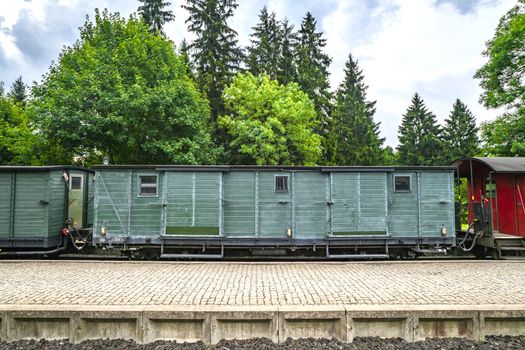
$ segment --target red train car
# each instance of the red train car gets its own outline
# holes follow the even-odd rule
[[[456,173],[458,177],[467,179],[468,214],[469,229],[463,233],[463,247],[467,249],[477,247],[484,250],[493,249],[500,258],[507,256],[523,256],[525,252],[525,157],[477,157],[457,160],[452,164],[457,168]],[[470,246],[464,244],[470,242]]]

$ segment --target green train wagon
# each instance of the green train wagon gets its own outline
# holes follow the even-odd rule
[[[96,167],[93,245],[120,249],[132,255],[146,253],[166,258],[221,258],[226,250],[243,251],[252,254],[310,254],[333,258],[383,258],[408,252],[440,251],[455,245],[454,208],[454,169],[450,167],[301,167],[279,166],[155,166],[100,165]]]
[[[84,228],[92,226],[93,190],[90,186],[93,181],[94,172],[84,168],[69,166],[0,166],[0,256],[15,251],[19,254],[49,253],[60,252],[64,244],[61,232],[68,218],[72,219],[72,226],[79,228]]]

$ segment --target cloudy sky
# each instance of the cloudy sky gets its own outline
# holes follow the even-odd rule
[[[515,4],[516,0],[265,0],[238,0],[239,6],[230,24],[238,31],[241,45],[248,45],[251,28],[257,23],[259,10],[265,5],[280,18],[287,17],[297,28],[306,11],[310,11],[318,21],[318,26],[327,40],[326,50],[333,60],[330,70],[332,87],[336,88],[343,78],[343,67],[349,52],[357,58],[364,73],[370,99],[377,100],[376,120],[381,122],[381,132],[389,145],[397,146],[397,128],[414,92],[418,91],[441,122],[448,115],[456,98],[463,100],[480,121],[493,119],[498,112],[485,110],[478,102],[480,91],[478,82],[472,78],[474,73],[486,60],[481,55],[485,42],[493,36],[498,20]],[[26,82],[39,81],[48,68],[52,60],[56,60],[63,46],[72,44],[78,37],[78,28],[83,24],[86,15],[92,16],[94,8],[107,8],[127,16],[137,10],[138,0],[0,0],[0,81],[4,81],[7,89],[20,74]],[[171,0],[176,20],[165,27],[168,36],[177,43],[184,38],[191,40],[185,25],[187,14],[180,6],[183,0]]]

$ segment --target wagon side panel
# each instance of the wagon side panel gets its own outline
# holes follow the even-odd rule
[[[325,180],[328,175],[324,173],[316,172],[296,172],[293,176],[293,182],[295,186],[292,195],[293,199],[294,229],[294,237],[299,239],[306,238],[316,238],[321,239],[325,237],[326,231],[326,209],[327,205]]]
[[[138,237],[153,236],[159,236],[161,232],[161,219],[163,207],[163,188],[164,184],[163,179],[164,173],[144,169],[146,170],[136,170],[128,174],[127,184],[130,184],[127,191],[129,193],[126,217],[130,214],[129,227],[129,235]]]
[[[63,227],[65,220],[66,222],[67,209],[66,186],[62,171],[53,171],[49,173],[49,202],[48,206],[49,220],[48,231],[50,236],[54,236],[59,235],[60,228]]]
[[[422,172],[420,176],[421,178],[421,205],[422,237],[440,237],[442,228],[445,228],[447,234],[454,234],[454,196],[452,187],[453,183],[453,174],[450,172]]]
[[[15,173],[3,172],[0,175],[0,240],[7,239],[11,236],[12,213],[13,203],[12,204],[13,197],[12,199],[13,192],[12,190],[14,174]]]
[[[49,176],[49,172],[21,172],[16,174],[15,189],[14,212],[14,238],[48,237],[48,210],[50,202],[48,187]]]
[[[222,194],[223,181],[221,172],[167,172],[166,213],[166,234],[180,236],[218,236],[221,230]]]
[[[387,180],[388,182],[388,229],[391,236],[396,237],[419,237],[419,220],[418,201],[419,197],[418,178],[416,172],[404,171],[397,171],[388,174]],[[406,190],[396,190],[395,183],[397,176],[402,177],[409,177],[410,188]]]
[[[256,183],[258,180],[258,174],[255,172],[230,171],[224,175],[224,233],[226,237],[255,237],[258,224],[256,221],[258,206],[256,193],[257,189]]]
[[[104,227],[108,236],[126,236],[128,232],[129,228],[128,220],[130,211],[128,203],[130,199],[129,196],[129,173],[126,171],[105,171],[101,170],[96,172],[95,183],[95,200],[96,204],[95,208],[96,226],[98,232],[95,232],[95,236],[99,234]]]

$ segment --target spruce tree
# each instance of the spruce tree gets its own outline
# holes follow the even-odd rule
[[[247,62],[248,70],[254,75],[265,73],[273,79],[276,79],[279,73],[278,68],[281,48],[280,41],[280,28],[274,12],[269,13],[265,5],[259,15],[259,22],[252,28],[254,32],[251,35],[251,45],[247,49]]]
[[[319,122],[319,133],[324,136],[327,132],[330,110],[331,96],[329,80],[329,73],[328,69],[331,62],[331,58],[323,52],[326,42],[322,32],[317,32],[316,27],[317,23],[314,17],[308,12],[302,22],[301,27],[297,35],[297,41],[295,49],[297,67],[298,71],[298,82],[301,88],[310,98],[314,103]]]
[[[296,45],[297,35],[294,31],[294,26],[290,24],[286,18],[280,23],[280,28],[279,32],[280,52],[279,58],[277,80],[284,85],[298,81],[297,67],[295,58],[294,47]]]
[[[479,148],[479,143],[478,130],[475,118],[473,114],[461,100],[457,99],[449,116],[445,121],[445,125],[443,130],[444,152],[447,163],[449,163],[457,159],[467,157],[471,157],[475,155]]]
[[[234,12],[238,5],[235,0],[187,0],[187,5],[181,6],[189,12],[189,16],[186,21],[189,31],[195,34],[196,38],[190,47],[195,68],[197,81],[200,89],[207,97],[210,103],[212,120],[215,124],[218,115],[224,113],[224,106],[221,96],[225,86],[229,84],[233,76],[239,69],[239,65],[243,55],[242,50],[238,47],[237,32],[230,27],[227,22],[229,18],[233,16]]]
[[[327,137],[328,158],[330,163],[334,165],[372,165],[381,164],[383,154],[381,146],[384,141],[379,135],[379,123],[375,123],[373,119],[375,112],[375,101],[367,101],[366,96],[367,87],[364,83],[364,78],[356,60],[350,54],[345,66],[345,76],[336,93],[335,104],[332,115],[331,124],[331,131]]]
[[[193,64],[191,60],[190,54],[190,50],[189,45],[185,39],[183,39],[179,47],[179,48],[178,52],[179,56],[186,67],[186,74],[193,79],[195,79],[194,73],[193,70]]]
[[[13,83],[9,92],[7,95],[10,98],[16,103],[25,104],[27,97],[27,91],[26,93],[27,86],[23,81],[21,76],[19,76]]]
[[[400,163],[406,165],[436,165],[442,163],[442,153],[441,128],[437,123],[436,116],[428,110],[418,93],[415,93],[412,99],[412,103],[403,116],[402,123],[399,128],[398,132],[399,144],[397,148]]]
[[[144,21],[148,26],[150,33],[160,33],[164,35],[163,28],[164,24],[172,21],[176,18],[171,10],[166,10],[165,7],[171,6],[171,2],[166,2],[162,0],[139,0],[143,5],[139,6],[138,11]]]

